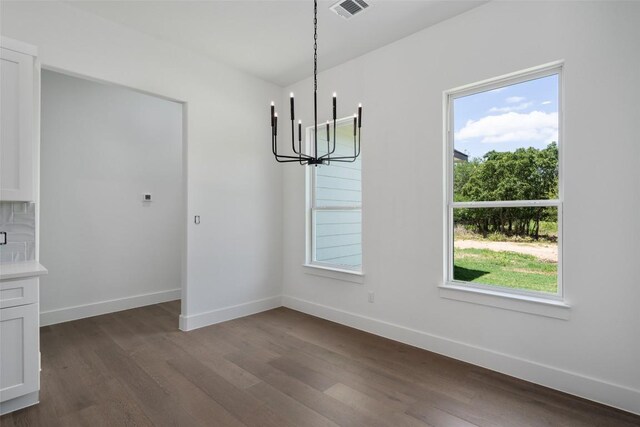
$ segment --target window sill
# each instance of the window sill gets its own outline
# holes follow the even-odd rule
[[[508,310],[522,312],[542,316],[566,320],[570,319],[570,306],[565,302],[523,295],[519,295],[498,291],[475,288],[454,284],[456,283],[449,283],[439,286],[439,294],[443,298],[499,308]]]
[[[364,275],[362,272],[350,270],[310,264],[303,264],[305,274],[313,275],[328,278],[360,284],[364,284]]]

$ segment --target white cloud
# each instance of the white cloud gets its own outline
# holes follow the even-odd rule
[[[507,97],[505,101],[508,103],[517,103],[525,101],[526,98],[524,97],[516,96]]]
[[[558,135],[558,112],[548,113],[538,111],[534,111],[529,113],[523,113],[509,112],[505,114],[488,116],[482,118],[478,120],[469,120],[463,128],[454,135],[457,140],[464,140],[477,138],[481,138],[481,142],[488,143],[496,143],[514,141],[525,141],[546,142],[557,141]]]
[[[530,107],[534,103],[530,102],[525,102],[514,106],[500,107],[492,107],[489,111],[489,112],[494,113],[505,113],[513,111],[520,111]]]
[[[552,103],[551,101],[544,101],[540,104],[543,105],[548,105]]]

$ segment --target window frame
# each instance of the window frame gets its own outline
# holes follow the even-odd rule
[[[474,292],[487,295],[519,299],[531,302],[551,303],[555,305],[559,303],[564,308],[569,307],[565,303],[566,291],[563,281],[562,249],[563,245],[563,220],[564,180],[563,153],[565,144],[563,115],[564,105],[563,60],[540,66],[452,89],[443,93],[444,139],[445,150],[444,159],[446,175],[444,182],[444,253],[444,283],[440,287],[447,291],[452,290],[466,292]],[[454,202],[453,185],[454,150],[454,115],[453,106],[455,99],[525,82],[554,75],[558,77],[558,198],[547,200],[484,201],[470,202]],[[497,208],[499,207],[556,207],[558,218],[558,242],[557,293],[553,294],[507,287],[498,285],[484,284],[454,280],[454,226],[453,213],[455,208]]]
[[[305,236],[305,258],[304,267],[308,267],[316,269],[315,274],[320,274],[323,270],[328,273],[323,276],[362,283],[358,278],[348,277],[348,275],[363,276],[364,264],[364,258],[359,268],[350,268],[348,266],[315,261],[315,216],[317,211],[331,211],[360,210],[362,216],[363,209],[361,200],[360,206],[331,206],[318,208],[316,205],[316,167],[308,166],[305,172],[305,197],[306,201],[305,206],[305,227],[306,231]],[[305,143],[306,151],[309,152],[313,138],[314,126],[310,126],[305,129]],[[336,120],[336,126],[353,123],[353,115]],[[362,242],[362,226],[361,228],[361,248],[364,256],[364,248]],[[324,127],[318,126],[318,133],[324,132]],[[361,180],[361,194],[362,192],[362,179]],[[339,277],[346,273],[347,276]],[[362,177],[362,166],[360,172]],[[362,158],[362,151],[359,157]],[[338,276],[332,273],[338,273]]]

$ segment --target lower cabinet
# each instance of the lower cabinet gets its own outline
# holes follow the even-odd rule
[[[0,415],[38,402],[39,378],[39,303],[28,304],[0,309]]]

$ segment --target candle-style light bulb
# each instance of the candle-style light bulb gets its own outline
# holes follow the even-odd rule
[[[358,108],[358,128],[361,128],[362,122],[362,105],[363,104],[359,103]]]
[[[326,123],[326,127],[327,141],[331,140],[330,139],[330,125],[328,119]]]
[[[353,124],[354,137],[356,135],[357,125],[357,114],[354,114],[353,119],[354,119]]]
[[[337,117],[337,95],[335,91],[333,94],[333,120],[335,121]]]
[[[302,131],[301,126],[302,122],[300,119],[298,122],[298,139],[300,143],[301,141],[301,137]]]
[[[274,135],[278,136],[277,135],[277,130],[278,114],[276,111],[274,114]]]
[[[271,117],[270,115],[271,121],[271,125],[273,128],[274,124],[274,119],[275,105],[273,101],[271,101],[270,109],[271,113]]]
[[[290,94],[290,104],[291,114],[291,118],[292,122],[295,118],[294,109],[294,94],[292,91]]]

